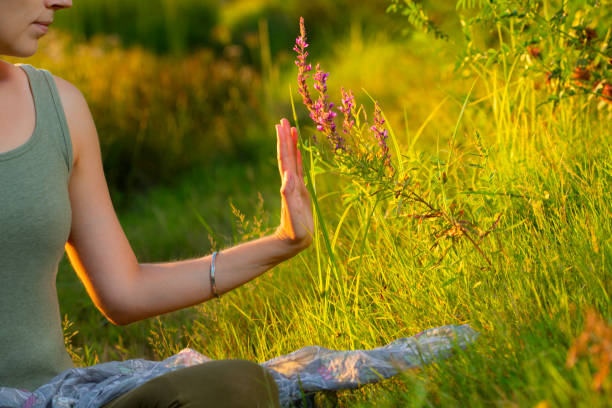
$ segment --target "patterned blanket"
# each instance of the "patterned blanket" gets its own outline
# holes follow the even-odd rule
[[[289,354],[275,358],[261,364],[270,371],[278,385],[281,405],[286,407],[301,399],[303,395],[323,390],[337,390],[354,388],[393,376],[404,370],[421,366],[437,359],[446,358],[457,347],[464,348],[476,339],[479,334],[467,325],[456,326],[450,325],[427,330],[411,337],[401,338],[384,346],[368,350],[337,351],[317,346],[308,346]],[[69,369],[59,374],[50,381],[32,392],[0,386],[0,407],[23,408],[97,408],[153,378],[177,369],[207,362],[209,358],[187,347],[177,354],[162,361],[153,361],[138,359],[102,363],[87,367]]]

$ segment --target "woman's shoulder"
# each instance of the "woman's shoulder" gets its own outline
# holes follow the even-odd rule
[[[3,71],[17,75],[21,70],[30,69],[36,71],[47,71],[53,78],[62,103],[65,110],[69,110],[69,111],[82,109],[87,107],[86,101],[83,95],[75,85],[59,76],[52,73],[46,69],[40,68],[27,64],[18,64],[2,63],[0,66],[0,72]]]
[[[73,147],[74,163],[78,162],[82,145],[92,139],[88,134],[92,133],[92,121],[90,109],[84,96],[80,90],[75,85],[59,76],[52,74],[54,79],[63,108],[70,133]],[[97,144],[97,133],[94,138]]]
[[[81,91],[75,85],[61,77],[50,72],[54,80],[64,113],[72,141],[74,163],[78,162],[79,153],[85,144],[94,143],[98,143],[97,135],[89,107],[85,98]]]
[[[27,64],[14,64],[0,60],[0,81],[21,81],[25,76],[24,71],[28,70],[41,71],[46,71],[53,79],[65,116],[71,139],[73,151],[73,164],[77,163],[81,150],[91,144],[98,144],[98,139],[90,110],[85,98],[77,86],[66,80],[60,76],[54,74],[48,70]]]
[[[80,109],[87,108],[87,104],[85,98],[79,89],[75,85],[59,76],[52,74],[62,102],[64,109]]]

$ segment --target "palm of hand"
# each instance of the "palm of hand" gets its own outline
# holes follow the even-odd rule
[[[276,235],[283,241],[297,248],[302,249],[308,246],[312,241],[314,226],[310,200],[310,196],[304,184],[301,153],[297,147],[297,130],[291,127],[287,119],[282,119],[280,124],[276,125],[278,166],[282,181],[281,192],[281,219],[280,224],[276,231]]]

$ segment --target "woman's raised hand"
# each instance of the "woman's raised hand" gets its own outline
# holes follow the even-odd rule
[[[282,182],[280,191],[282,203],[280,224],[275,233],[277,237],[297,250],[303,249],[311,244],[314,228],[310,197],[304,183],[301,154],[297,146],[298,137],[296,128],[290,126],[289,120],[283,118],[276,126],[278,166]]]

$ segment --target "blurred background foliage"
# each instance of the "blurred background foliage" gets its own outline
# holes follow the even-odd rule
[[[81,0],[70,9],[57,13],[53,31],[41,41],[39,53],[24,62],[45,68],[75,84],[88,100],[99,132],[106,174],[116,206],[122,206],[131,195],[156,185],[170,183],[181,174],[193,168],[232,161],[255,162],[275,157],[273,141],[273,122],[290,114],[289,86],[296,79],[292,44],[298,33],[297,22],[302,15],[308,23],[312,59],[335,68],[329,82],[330,92],[339,96],[340,85],[353,88],[359,98],[363,86],[389,108],[387,115],[403,127],[418,126],[438,102],[435,98],[419,99],[411,96],[426,89],[441,97],[447,92],[452,66],[441,67],[433,58],[425,59],[433,47],[444,53],[444,44],[435,44],[420,33],[408,53],[404,43],[407,32],[400,16],[386,15],[386,0],[350,1],[323,1],[237,0],[233,1],[157,0]],[[434,5],[430,13],[442,16],[454,8],[452,4]],[[440,123],[426,130],[432,135],[448,123]],[[450,30],[459,23],[444,23]],[[307,118],[306,111],[300,111],[300,117]],[[414,74],[416,65],[420,67],[418,76]],[[430,63],[431,69],[420,69]]]
[[[343,33],[346,25],[356,19],[362,20],[371,28],[377,29],[379,25],[389,23],[384,14],[386,2],[382,0],[353,1],[347,0],[330,1],[316,0],[307,2],[272,0],[229,0],[224,1],[210,0],[110,0],[106,1],[92,0],[83,0],[69,12],[59,14],[55,25],[80,39],[90,39],[99,33],[117,36],[123,45],[138,45],[160,54],[182,55],[202,47],[214,49],[221,53],[228,44],[241,45],[248,49],[257,48],[258,25],[265,18],[270,28],[270,47],[273,54],[286,50],[295,34],[295,23],[302,15],[311,23],[311,32],[318,36],[330,38]],[[256,60],[260,53],[256,51],[251,57]]]

